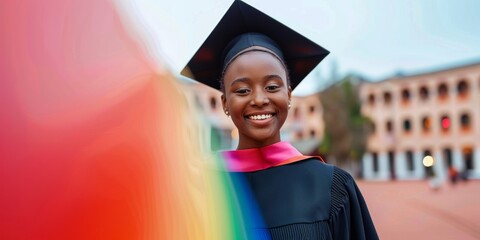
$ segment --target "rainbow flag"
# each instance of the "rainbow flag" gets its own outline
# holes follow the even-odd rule
[[[112,2],[104,0],[0,1],[0,111],[0,239],[253,239],[247,227],[250,222],[258,220],[248,194],[244,194],[240,182],[223,172],[221,161],[203,153],[198,144],[198,133],[192,123],[196,121],[190,110],[179,86],[167,70],[157,70],[124,26]]]

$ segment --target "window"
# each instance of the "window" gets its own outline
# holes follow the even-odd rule
[[[420,89],[419,94],[420,92],[420,99],[425,100],[427,100],[429,96],[429,91],[427,87],[426,86],[422,86]]]
[[[410,95],[410,91],[407,89],[403,89],[402,92],[402,100],[403,102],[407,102],[409,101],[411,96]]]
[[[443,115],[440,120],[440,124],[442,131],[446,132],[447,131],[450,129],[451,123],[450,119],[447,115]]]
[[[297,119],[299,118],[299,109],[298,108],[294,108],[294,118]]]
[[[453,163],[452,152],[450,148],[444,148],[443,151],[443,157],[446,161],[447,162],[447,166],[449,167],[453,166]]]
[[[431,128],[431,121],[430,117],[426,117],[428,116],[422,118],[422,130],[425,132],[429,132]]]
[[[370,94],[368,97],[368,102],[371,106],[372,105],[375,103],[375,95],[374,94]]]
[[[403,122],[403,127],[404,131],[408,133],[409,132],[411,132],[411,123],[410,119],[405,119]]]
[[[414,157],[413,152],[409,150],[409,151],[406,152],[406,156],[407,170],[409,171],[413,171],[414,169]]]
[[[386,104],[390,104],[392,100],[392,96],[390,92],[384,92],[384,101]]]
[[[303,133],[300,131],[299,131],[295,134],[297,135],[297,139],[300,140],[303,138]]]
[[[309,108],[309,110],[310,114],[314,113],[315,109],[315,106],[311,105]]]
[[[465,113],[463,113],[460,117],[461,127],[462,129],[466,129],[465,130],[470,128],[471,123],[469,114]]]
[[[396,178],[395,161],[395,154],[393,150],[389,150],[391,151],[388,151],[388,156],[389,168],[390,176],[391,180],[395,180]]]
[[[393,131],[393,124],[391,120],[390,120],[386,122],[386,130],[389,134],[390,133]]]
[[[472,170],[474,169],[473,156],[473,152],[472,147],[465,147],[463,150],[463,156],[465,163],[465,168],[468,170]]]
[[[378,172],[379,170],[378,155],[375,151],[374,153],[372,153],[373,169],[374,172]]]
[[[312,129],[311,131],[310,129],[310,136],[311,138],[315,138],[316,134],[316,131]]]
[[[438,97],[441,99],[443,99],[447,97],[448,95],[448,88],[446,84],[445,83],[441,83],[438,87]]]
[[[216,109],[217,105],[217,99],[215,97],[211,97],[210,100],[210,106],[212,110]]]
[[[427,150],[424,150],[424,157],[427,156],[432,156],[431,152],[428,148]]]
[[[425,159],[427,157],[433,157],[431,151],[429,150],[425,150],[424,152],[422,161],[424,165],[425,171],[425,177],[433,177],[434,175],[433,168],[432,166],[434,165],[427,165]],[[434,164],[434,162],[431,162],[429,163]],[[433,158],[432,160],[434,161]]]
[[[463,97],[467,96],[469,87],[467,82],[465,81],[467,80],[461,80],[457,85],[457,92],[458,96]]]

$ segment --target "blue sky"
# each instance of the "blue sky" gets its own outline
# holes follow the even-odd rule
[[[297,95],[306,95],[317,91],[326,85],[332,70],[332,66],[336,65],[339,76],[351,72],[359,73],[372,80],[379,80],[392,75],[398,71],[402,71],[407,74],[465,62],[480,61],[480,1],[472,0],[424,0],[420,1],[408,0],[394,0],[390,1],[376,0],[303,0],[289,1],[245,0],[251,5],[263,11],[331,51],[331,53],[320,65],[293,93]],[[181,70],[218,22],[233,1],[229,0],[206,0],[198,1],[178,0],[174,1],[142,0],[117,0],[119,8],[125,15],[125,22],[132,27],[133,33],[141,39],[151,57],[175,73]]]

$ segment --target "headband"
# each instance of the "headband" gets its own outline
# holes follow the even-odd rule
[[[226,71],[226,68],[231,62],[233,60],[241,54],[247,52],[249,52],[245,50],[254,46],[262,47],[266,49],[250,49],[252,50],[256,50],[268,52],[277,57],[284,65],[284,59],[283,54],[278,45],[270,38],[263,34],[250,32],[238,36],[233,39],[225,48],[222,55],[223,60],[222,72]]]

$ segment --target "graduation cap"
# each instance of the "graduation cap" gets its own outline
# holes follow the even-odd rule
[[[266,48],[282,58],[289,72],[290,80],[290,84],[293,90],[316,66],[322,60],[330,53],[325,49],[262,12],[247,4],[239,0],[235,0],[217,25],[182,71],[182,75],[189,77],[214,88],[220,89],[220,80],[225,65],[234,55],[247,48],[253,46],[258,46]]]

